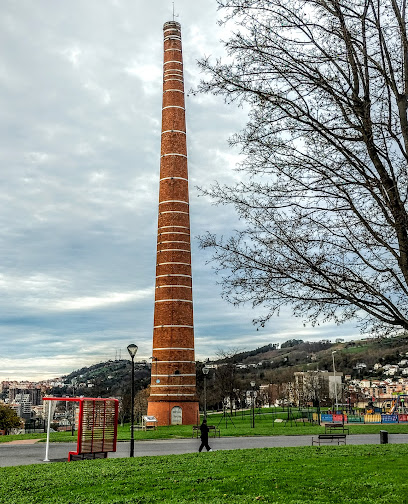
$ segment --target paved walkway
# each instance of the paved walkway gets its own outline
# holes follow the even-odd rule
[[[304,436],[232,437],[210,438],[210,445],[213,450],[224,450],[275,447],[286,447],[311,446],[312,435]],[[26,444],[0,443],[0,467],[46,463],[44,461],[46,444],[44,443]],[[192,439],[135,441],[135,457],[174,454],[181,454],[197,452],[200,444],[200,439]],[[49,456],[51,462],[67,461],[68,451],[76,451],[76,443],[50,443]],[[347,435],[347,444],[352,445],[371,444],[376,445],[380,444],[380,434]],[[108,454],[108,458],[115,458],[128,457],[130,450],[130,442],[119,442],[117,452]],[[389,444],[403,443],[408,444],[408,434],[389,434]]]

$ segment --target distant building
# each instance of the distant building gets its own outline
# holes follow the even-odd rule
[[[30,400],[30,394],[17,394],[13,402],[10,402],[10,406],[16,413],[19,417],[25,420],[29,420],[31,418],[31,414],[32,404]]]
[[[29,385],[25,387],[20,385],[15,386],[11,386],[9,389],[9,399],[10,403],[15,402],[17,396],[28,395],[29,399],[28,399],[32,405],[42,405],[42,394],[41,387],[32,385],[32,386]]]

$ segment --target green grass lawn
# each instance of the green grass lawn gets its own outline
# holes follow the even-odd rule
[[[4,468],[0,469],[0,504],[98,504],[199,503],[214,504],[230,502],[243,504],[258,502],[286,504],[306,504],[313,503],[342,504],[346,503],[363,504],[402,504],[408,502],[408,445],[388,445],[369,446],[335,446],[223,451],[195,454],[46,464]]]
[[[265,409],[260,413],[255,415],[255,428],[251,428],[251,411],[246,411],[244,415],[240,413],[226,418],[219,414],[208,414],[208,424],[218,426],[221,436],[262,436],[285,435],[314,435],[324,432],[324,427],[314,424],[287,420],[287,413],[271,414],[270,410]],[[135,440],[152,439],[176,439],[192,437],[192,426],[169,426],[159,428],[153,431],[134,431]],[[386,430],[390,433],[408,433],[408,424],[348,424],[350,434],[377,434],[381,430]],[[58,432],[49,434],[51,442],[64,442],[77,441],[77,432],[72,436],[71,432]],[[45,441],[46,433],[10,436],[0,436],[0,443],[18,439],[26,439],[39,438]],[[118,440],[130,440],[130,425],[118,426]],[[282,423],[272,421],[280,417],[284,419]]]

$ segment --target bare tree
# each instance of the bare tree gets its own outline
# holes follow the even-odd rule
[[[140,390],[135,394],[134,409],[135,415],[138,422],[142,422],[142,416],[147,414],[148,398],[150,394],[150,387],[146,387],[148,388]]]
[[[364,331],[370,329],[380,334],[408,328],[408,118],[408,42],[406,26],[406,0],[218,0],[219,7],[227,13],[223,23],[235,23],[235,30],[225,45],[230,57],[228,62],[203,60],[199,63],[209,77],[200,84],[200,91],[223,95],[226,101],[249,104],[249,121],[244,130],[231,139],[231,144],[240,145],[245,159],[238,168],[249,175],[248,180],[229,187],[216,184],[205,192],[221,204],[232,204],[245,225],[244,229],[227,239],[209,234],[201,238],[202,247],[213,247],[217,267],[223,274],[223,295],[233,303],[247,302],[265,307],[264,313],[255,323],[263,324],[284,305],[291,306],[294,314],[312,322],[333,320],[339,323],[355,317]]]
[[[295,380],[294,384],[298,394],[298,402],[299,406],[305,406],[309,404],[313,406],[318,406],[328,398],[329,394],[329,384],[328,377],[325,377],[324,373],[317,371],[309,371],[307,372],[303,372],[295,373]]]
[[[223,350],[218,350],[218,357],[222,362],[218,366],[215,373],[215,389],[218,394],[219,401],[222,402],[228,399],[230,407],[231,413],[232,414],[233,405],[235,400],[237,399],[235,390],[240,389],[240,382],[238,378],[236,366],[234,362],[234,356],[238,353],[237,350],[231,350],[227,351]]]

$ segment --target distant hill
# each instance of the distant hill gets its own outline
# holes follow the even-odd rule
[[[80,395],[97,397],[121,396],[130,392],[131,382],[131,360],[111,360],[82,368],[60,378],[67,385],[62,388],[56,388],[51,392],[59,395]],[[135,362],[135,391],[146,388],[150,380],[150,366],[145,363],[139,363]]]
[[[336,370],[356,378],[375,377],[384,377],[382,369],[374,369],[375,363],[384,366],[388,364],[394,365],[408,358],[408,333],[404,333],[397,337],[389,338],[369,338],[348,342],[338,341],[334,343],[327,340],[316,342],[310,342],[299,340],[290,340],[280,345],[270,344],[251,350],[225,355],[214,361],[214,364],[232,363],[237,366],[245,379],[253,375],[266,383],[271,382],[289,381],[294,371],[321,370],[332,371],[333,365],[332,352],[336,350],[335,359]],[[60,378],[67,385],[62,388],[55,388],[52,393],[58,395],[80,395],[96,397],[121,396],[130,393],[131,367],[131,360],[111,360],[80,369]],[[135,387],[136,391],[146,388],[150,381],[150,365],[146,363],[135,363]],[[202,378],[198,375],[198,382]]]
[[[369,338],[349,342],[339,341],[333,343],[327,340],[316,342],[310,342],[299,340],[290,340],[282,344],[278,349],[276,345],[270,344],[248,352],[241,352],[237,354],[219,359],[218,363],[228,362],[239,363],[241,368],[246,366],[250,369],[256,365],[258,369],[264,370],[263,377],[270,378],[270,381],[275,381],[279,373],[287,375],[287,371],[327,370],[331,371],[333,367],[332,351],[336,350],[335,359],[336,370],[355,377],[373,377],[382,375],[381,369],[375,370],[374,364],[384,365],[389,364],[394,365],[408,357],[408,333],[404,333],[399,336],[391,338]]]

